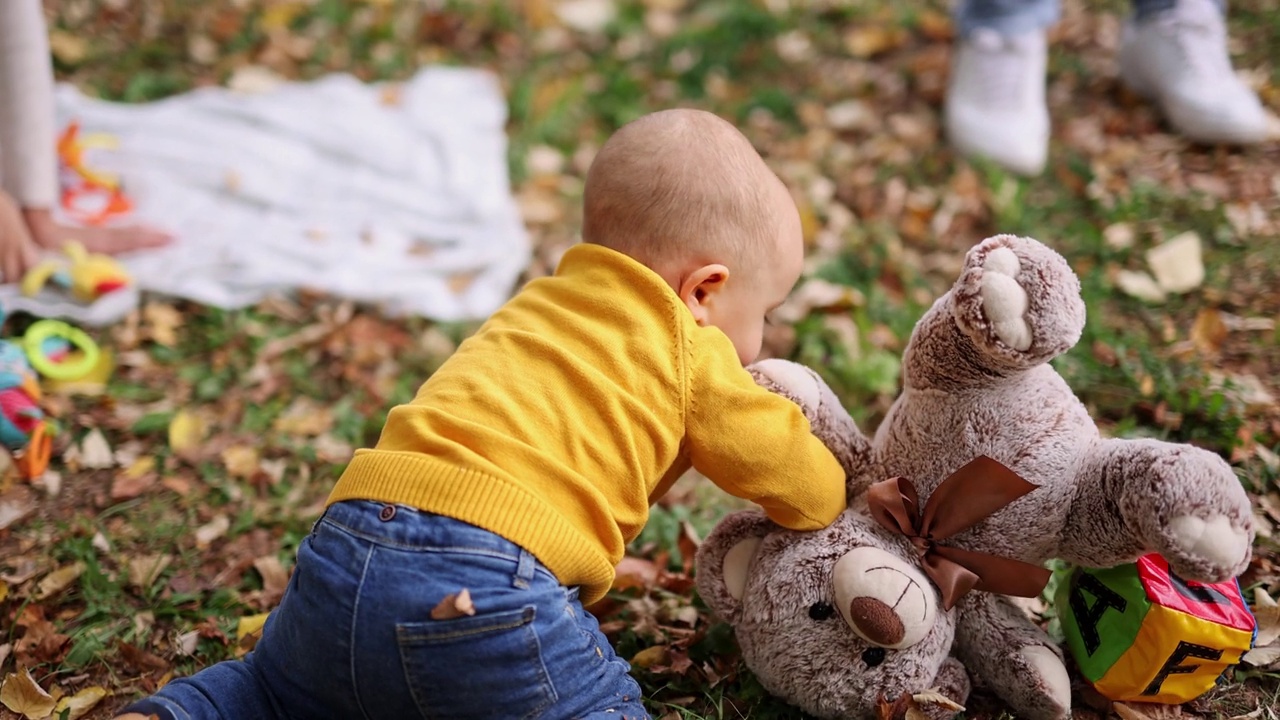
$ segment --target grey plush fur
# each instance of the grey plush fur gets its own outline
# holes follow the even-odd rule
[[[718,615],[733,625],[746,662],[770,692],[820,718],[870,718],[879,700],[939,687],[960,704],[967,700],[970,678],[991,688],[1022,717],[1047,720],[1070,718],[1070,691],[1060,649],[1006,597],[975,591],[944,612],[936,588],[911,572],[917,561],[912,545],[871,520],[863,493],[872,483],[898,475],[913,481],[923,502],[946,476],[981,454],[1000,461],[1039,488],[945,543],[1040,564],[1054,557],[1089,567],[1112,567],[1158,551],[1176,573],[1193,580],[1215,582],[1235,576],[1247,566],[1254,531],[1249,501],[1231,467],[1215,454],[1189,446],[1156,441],[1103,439],[1083,406],[1048,362],[1077,343],[1086,317],[1078,280],[1063,257],[1035,240],[1001,234],[970,249],[960,278],[917,324],[904,355],[904,388],[872,440],[862,434],[827,386],[810,369],[775,359],[751,367],[758,383],[801,404],[815,432],[835,453],[848,473],[849,508],[830,528],[806,534],[784,530],[752,510],[725,517],[701,546],[697,559],[698,590]],[[825,617],[821,605],[836,605],[840,586],[861,588],[865,573],[834,572],[840,559],[860,548],[881,548],[896,557],[897,579],[937,611],[923,638],[908,647],[876,649],[841,611]],[[726,563],[726,555],[741,542],[757,539],[758,547]],[[737,593],[725,576],[733,563],[745,583]],[[952,714],[934,706],[934,717]]]

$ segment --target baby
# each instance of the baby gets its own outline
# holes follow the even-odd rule
[[[553,276],[532,281],[494,315],[422,386],[413,402],[392,409],[376,447],[358,451],[333,490],[326,510],[302,545],[286,592],[252,654],[171,682],[154,696],[129,706],[121,717],[200,718],[647,718],[638,685],[585,608],[608,592],[627,543],[645,526],[650,506],[692,465],[728,493],[755,502],[777,523],[800,531],[826,527],[845,509],[844,473],[793,403],[758,387],[743,366],[757,357],[767,312],[784,301],[803,269],[800,217],[785,187],[736,128],[707,112],[672,109],[642,117],[619,130],[599,151],[585,182],[583,243],[567,251]]]

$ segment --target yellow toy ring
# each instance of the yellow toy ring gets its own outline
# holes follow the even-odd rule
[[[89,373],[98,363],[100,355],[100,348],[88,335],[81,330],[61,321],[51,320],[41,320],[32,324],[26,331],[21,341],[31,366],[40,374],[53,380],[74,381]],[[45,340],[57,337],[65,338],[71,345],[81,351],[81,357],[73,361],[57,363],[50,361],[42,352],[42,346]]]

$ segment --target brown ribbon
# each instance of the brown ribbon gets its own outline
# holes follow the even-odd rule
[[[931,495],[921,511],[916,488],[907,478],[896,477],[873,484],[867,493],[871,514],[886,529],[906,535],[916,548],[922,568],[941,591],[944,607],[948,610],[971,589],[1023,597],[1036,597],[1042,592],[1052,574],[1047,569],[1014,559],[941,545],[937,543],[969,528],[1037,487],[994,459],[984,455],[977,458],[947,477]]]

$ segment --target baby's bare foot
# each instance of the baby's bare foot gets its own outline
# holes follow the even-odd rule
[[[37,244],[48,249],[60,249],[67,241],[77,241],[90,253],[114,255],[132,251],[165,246],[174,239],[169,234],[147,226],[135,225],[120,227],[79,227],[63,225],[55,221],[48,210],[26,209],[24,214],[32,236]]]

